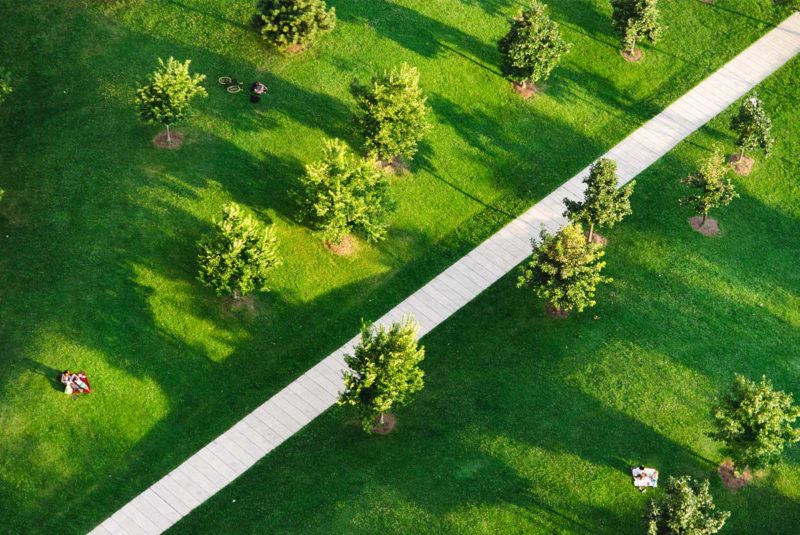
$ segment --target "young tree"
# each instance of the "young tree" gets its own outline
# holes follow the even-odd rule
[[[630,55],[634,54],[637,41],[646,39],[653,43],[657,41],[661,32],[661,26],[658,20],[657,0],[611,0],[613,11],[612,16],[614,28],[622,40],[623,49]]]
[[[168,143],[171,143],[170,126],[185,118],[189,110],[191,101],[194,97],[199,96],[206,97],[207,93],[202,85],[205,75],[189,73],[190,60],[180,62],[171,57],[165,62],[159,57],[159,68],[149,75],[149,82],[136,89],[135,102],[139,118],[143,121],[150,124],[156,123],[164,125],[166,129]]]
[[[322,161],[306,166],[306,173],[300,180],[301,190],[296,194],[300,207],[299,219],[310,221],[312,225],[321,235],[324,240],[338,245],[346,235],[358,229],[364,233],[369,241],[379,241],[385,237],[387,226],[386,219],[396,205],[390,195],[388,182],[370,161],[359,159],[351,153],[344,142],[334,139],[325,142]]]
[[[759,468],[776,462],[786,445],[800,441],[800,429],[792,426],[800,415],[800,406],[794,405],[792,394],[774,390],[773,385],[764,377],[757,383],[737,374],[733,385],[720,404],[714,411],[716,430],[709,436],[724,443],[728,454],[732,457],[738,472],[746,467]]]
[[[388,331],[382,326],[375,328],[370,324],[363,324],[361,332],[361,340],[353,355],[345,355],[344,359],[350,369],[344,373],[345,390],[340,394],[339,404],[356,406],[361,416],[362,426],[367,433],[371,433],[375,424],[384,424],[384,415],[395,406],[406,404],[412,395],[423,388],[423,371],[418,367],[424,356],[424,348],[419,346],[417,340],[418,324],[410,318],[400,323],[393,323]]]
[[[532,242],[533,247],[532,260],[522,268],[517,287],[530,287],[538,297],[546,300],[555,311],[563,313],[576,308],[579,312],[595,305],[594,296],[598,284],[612,282],[612,279],[601,275],[601,271],[606,264],[600,260],[605,255],[600,246],[586,241],[580,224],[574,222],[564,227],[553,236],[542,230],[540,243]]]
[[[256,7],[257,11],[253,18],[253,23],[264,39],[283,52],[298,51],[313,44],[323,33],[333,29],[336,21],[335,8],[328,9],[325,0],[258,0]]]
[[[705,224],[709,210],[717,207],[726,206],[738,195],[735,191],[733,183],[727,177],[729,168],[725,163],[722,150],[719,146],[715,146],[710,157],[702,163],[696,174],[687,177],[681,182],[699,192],[690,194],[680,199],[680,204],[691,206],[698,215],[702,215],[701,226]]]
[[[13,92],[12,79],[11,73],[6,69],[0,65],[0,104],[6,99],[9,94]]]
[[[410,159],[416,154],[418,144],[430,127],[426,99],[419,87],[419,74],[417,69],[404,64],[400,68],[392,70],[372,79],[370,83],[365,85],[353,83],[352,92],[361,111],[354,120],[365,139],[365,147],[369,155],[385,161],[390,161],[396,157],[403,156]]]
[[[562,55],[570,50],[571,45],[565,42],[561,37],[558,25],[549,18],[546,6],[537,0],[531,0],[530,7],[520,12],[516,18],[512,19],[509,32],[499,43],[499,49],[503,57],[502,71],[509,79],[523,86],[534,84],[540,80],[546,80],[559,61]]]
[[[765,156],[769,156],[774,142],[770,132],[772,124],[764,109],[761,101],[753,94],[743,101],[736,116],[731,119],[731,127],[737,134],[737,145],[740,151],[739,158],[744,158],[746,152],[760,148],[764,150]]]
[[[729,511],[717,511],[712,497],[709,492],[709,483],[707,479],[702,482],[695,481],[689,476],[684,476],[680,478],[669,477],[666,486],[664,495],[659,498],[652,499],[647,508],[644,515],[648,530],[648,535],[712,535],[721,530],[730,515]]]
[[[202,283],[214,289],[218,295],[228,294],[237,299],[254,291],[269,291],[269,273],[280,264],[277,254],[277,240],[273,226],[265,227],[251,217],[243,215],[240,205],[231,203],[224,207],[222,219],[215,222],[215,230],[201,239],[198,260],[200,269],[198,277]]]
[[[621,189],[616,188],[619,180],[616,174],[616,161],[604,158],[592,165],[589,176],[583,181],[587,185],[583,201],[575,201],[565,198],[564,203],[566,207],[565,215],[570,221],[584,224],[589,226],[588,241],[592,241],[595,226],[606,226],[610,228],[615,224],[631,213],[630,198],[635,184],[634,180]]]

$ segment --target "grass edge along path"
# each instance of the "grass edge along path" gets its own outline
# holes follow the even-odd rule
[[[356,336],[289,385],[96,527],[91,533],[98,535],[117,533],[162,533],[335,403],[342,385],[343,355],[351,351],[358,340]],[[610,150],[604,157],[617,160],[621,186],[627,183],[688,136],[722,111],[800,52],[800,13],[795,13]],[[411,314],[418,320],[421,338],[528,257],[530,251],[529,240],[542,226],[552,233],[565,223],[561,201],[566,197],[579,200],[587,167],[377,320],[375,324],[389,324]]]

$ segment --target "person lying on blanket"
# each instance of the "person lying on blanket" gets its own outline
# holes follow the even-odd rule
[[[61,383],[65,384],[65,394],[75,394],[90,393],[91,390],[88,379],[85,373],[83,372],[74,373],[66,369],[61,375],[60,379]]]
[[[632,469],[632,473],[634,480],[634,486],[638,488],[643,493],[647,487],[657,487],[658,477],[659,474],[657,470],[653,468],[647,468],[641,465]]]

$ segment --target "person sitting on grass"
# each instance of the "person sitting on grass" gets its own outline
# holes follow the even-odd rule
[[[60,377],[60,382],[66,385],[64,392],[69,395],[86,394],[90,393],[91,390],[87,376],[84,372],[75,373],[68,370],[65,370]]]
[[[251,89],[251,95],[250,100],[255,103],[260,101],[262,95],[266,93],[268,89],[266,85],[259,81],[257,81],[252,84]]]
[[[658,478],[659,474],[657,470],[653,468],[647,468],[642,465],[632,468],[632,474],[634,478],[634,486],[637,487],[640,492],[645,492],[648,487],[657,487]]]

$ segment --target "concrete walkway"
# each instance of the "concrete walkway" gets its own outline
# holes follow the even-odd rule
[[[93,535],[152,534],[162,533],[335,403],[342,385],[343,355],[351,351],[357,336],[341,347],[123,507],[92,531]],[[604,155],[617,161],[621,184],[628,182],[691,134],[800,52],[800,13],[795,13],[727,64],[683,96]],[[564,198],[581,199],[584,186],[581,182],[588,173],[587,167],[376,321],[377,324],[389,324],[408,315],[414,316],[420,324],[420,336],[425,335],[527,258],[531,251],[530,239],[544,227],[552,233],[566,222],[562,215]]]

